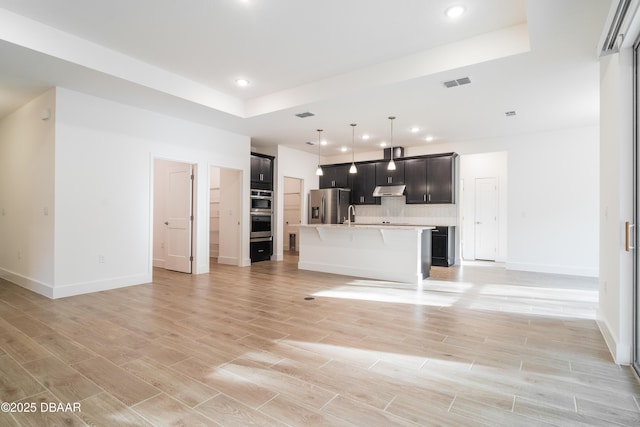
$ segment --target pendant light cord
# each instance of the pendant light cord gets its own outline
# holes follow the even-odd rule
[[[389,116],[391,117],[388,117],[390,121],[390,150],[391,152],[390,161],[387,167],[388,170],[395,170],[395,163],[393,157],[393,149],[394,151],[393,142],[393,120],[397,117],[393,116]]]
[[[317,165],[316,175],[320,176],[324,175],[321,167],[321,159],[320,155],[321,141],[321,134],[323,130],[321,129],[317,129],[318,135],[318,167]]]
[[[357,173],[357,168],[355,164],[354,145],[355,147],[355,128],[358,124],[351,124],[352,130],[352,164],[349,170],[349,174],[353,174]]]

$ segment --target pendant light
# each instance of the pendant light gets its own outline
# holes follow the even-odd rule
[[[393,116],[389,116],[391,117],[388,117],[390,121],[390,126],[391,130],[390,135],[390,142],[391,149],[390,147],[391,154],[391,158],[389,164],[388,162],[387,170],[396,170],[396,166],[393,157],[394,146],[393,145],[393,120],[396,118]]]
[[[317,168],[316,173],[317,176],[321,176],[323,175],[323,171],[320,164],[320,156],[321,136],[321,132],[324,130],[320,129],[317,129],[318,135],[318,164]]]
[[[352,164],[349,170],[349,174],[353,174],[357,173],[357,168],[354,161],[354,148],[355,134],[355,130],[356,124],[351,124],[352,130]]]

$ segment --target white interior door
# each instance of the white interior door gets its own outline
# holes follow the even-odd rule
[[[166,210],[167,218],[165,222],[166,230],[167,253],[166,264],[167,269],[191,274],[192,268],[192,209],[193,183],[192,164],[174,163],[167,171],[167,187]]]
[[[475,259],[495,261],[497,251],[498,235],[498,203],[497,178],[476,178],[475,184]]]

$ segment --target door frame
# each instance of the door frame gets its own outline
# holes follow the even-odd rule
[[[640,114],[640,63],[640,34],[632,46],[633,52],[633,104],[632,108],[633,136],[633,204],[633,223],[635,226],[631,233],[627,230],[628,235],[627,238],[631,237],[636,247],[638,240],[638,226],[640,218],[639,205],[639,198],[640,184],[638,181],[640,173],[639,170],[640,166],[638,157],[640,154],[640,128],[640,123],[638,115]],[[637,248],[634,248],[632,281],[633,285],[632,296],[633,294],[632,313],[632,357],[631,364],[637,375],[640,375],[640,262],[639,258],[640,252]],[[629,245],[627,241],[627,250]]]

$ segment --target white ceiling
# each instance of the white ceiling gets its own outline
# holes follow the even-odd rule
[[[0,0],[0,118],[51,86],[61,86],[249,135],[254,146],[281,144],[303,150],[317,150],[304,142],[317,140],[317,128],[324,128],[323,137],[330,143],[326,155],[351,142],[351,123],[358,123],[356,149],[370,151],[390,135],[388,116],[394,115],[394,144],[408,147],[427,143],[424,136],[433,135],[434,143],[486,138],[595,124],[598,120],[598,43],[611,0],[325,0],[319,1],[283,0]],[[467,12],[455,22],[445,17],[444,10],[451,4],[464,4]],[[467,76],[472,79],[470,84],[446,90],[442,82]],[[246,88],[236,87],[236,78],[246,78],[252,83]],[[294,114],[310,110],[317,115],[302,120]],[[516,117],[505,117],[505,111],[516,110]],[[368,142],[359,138],[364,132],[372,136]],[[421,129],[415,134],[408,130],[414,125]]]

